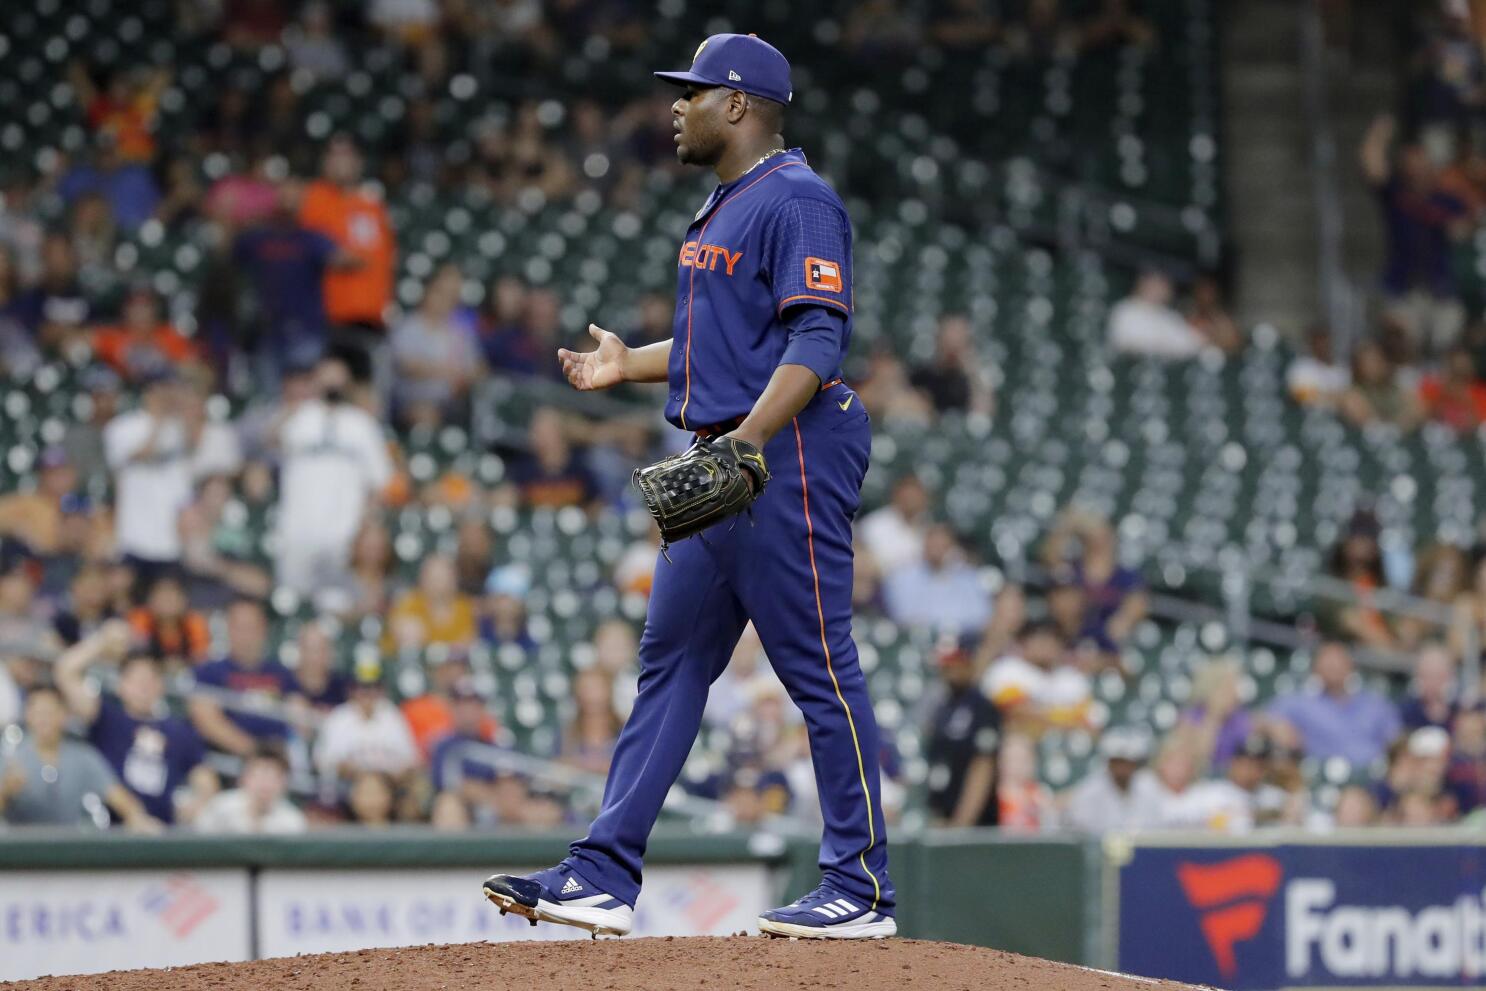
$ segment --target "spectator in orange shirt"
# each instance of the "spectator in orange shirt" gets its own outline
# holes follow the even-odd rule
[[[1486,419],[1486,386],[1476,377],[1473,357],[1468,349],[1456,346],[1445,355],[1439,372],[1425,377],[1420,383],[1420,398],[1429,417],[1461,431],[1473,430]]]
[[[158,300],[149,288],[141,286],[132,290],[125,302],[120,324],[95,330],[93,341],[95,355],[111,366],[127,380],[133,382],[166,366],[178,366],[199,360],[199,350],[194,342],[160,317]]]
[[[358,267],[328,269],[323,278],[326,316],[337,329],[333,336],[338,347],[353,352],[346,356],[358,378],[369,378],[371,356],[385,326],[385,311],[392,298],[396,244],[386,209],[379,198],[360,189],[363,167],[362,155],[350,135],[337,134],[328,141],[322,161],[322,178],[310,184],[302,196],[299,217],[302,226],[328,236],[346,253],[361,263]]]
[[[155,157],[156,148],[154,133],[158,118],[159,98],[171,80],[168,71],[141,68],[131,71],[111,70],[100,90],[89,70],[79,61],[70,66],[69,81],[93,131],[112,136],[118,156],[125,161],[149,165]]]
[[[453,706],[458,688],[469,683],[470,671],[468,661],[463,651],[456,650],[448,653],[442,660],[431,667],[429,691],[423,695],[406,701],[401,706],[402,713],[411,730],[419,750],[426,760],[432,754],[434,746],[456,729],[456,720]],[[487,710],[480,721],[479,736],[488,742],[496,739],[500,731],[500,723]]]
[[[165,575],[156,579],[150,587],[145,603],[129,613],[128,621],[139,641],[144,644],[150,656],[163,659],[169,664],[196,665],[206,658],[210,645],[210,636],[205,616],[189,609],[184,587],[175,575]]]

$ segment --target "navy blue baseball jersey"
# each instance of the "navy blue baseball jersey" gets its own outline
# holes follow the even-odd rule
[[[781,362],[810,367],[824,384],[837,377],[851,334],[852,291],[851,228],[843,203],[827,183],[812,171],[799,148],[775,154],[736,180],[717,186],[689,228],[680,251],[674,341],[669,362],[667,420],[686,430],[712,425],[748,414]]]

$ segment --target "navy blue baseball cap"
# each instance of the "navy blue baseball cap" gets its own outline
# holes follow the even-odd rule
[[[716,34],[704,40],[695,52],[691,69],[682,71],[659,71],[654,73],[655,77],[680,85],[723,86],[787,105],[793,97],[789,63],[780,51],[752,34]]]

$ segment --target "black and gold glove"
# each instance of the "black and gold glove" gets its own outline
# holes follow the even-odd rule
[[[711,441],[699,440],[687,451],[634,471],[633,478],[649,511],[658,524],[663,542],[667,544],[693,535],[721,521],[747,510],[762,492],[770,477],[764,456],[758,448],[744,441],[724,437]]]

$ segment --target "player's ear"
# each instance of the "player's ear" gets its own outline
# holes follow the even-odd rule
[[[748,97],[740,91],[734,90],[730,92],[725,110],[726,119],[731,124],[738,124],[745,115],[748,108]]]

